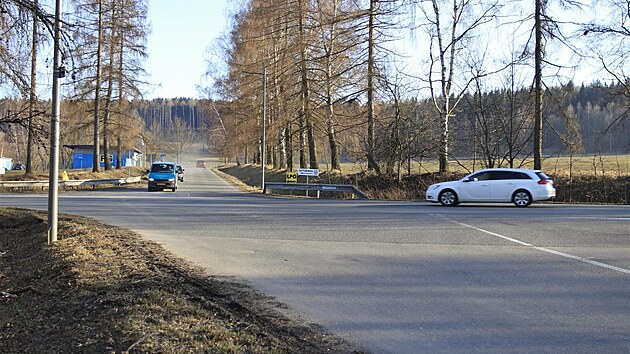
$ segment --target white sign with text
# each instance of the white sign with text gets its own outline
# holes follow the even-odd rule
[[[317,169],[305,169],[302,168],[298,169],[298,174],[299,176],[303,176],[318,177],[319,175],[319,170]]]

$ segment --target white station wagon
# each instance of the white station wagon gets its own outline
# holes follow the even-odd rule
[[[556,192],[552,180],[542,172],[538,170],[501,168],[485,169],[470,174],[460,180],[433,184],[426,190],[426,200],[432,202],[438,202],[446,206],[453,206],[463,202],[511,202],[520,207],[527,207],[534,201],[544,201],[556,196]]]

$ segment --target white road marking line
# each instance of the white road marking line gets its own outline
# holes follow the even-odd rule
[[[442,216],[447,220],[453,223],[469,228],[494,236],[525,246],[544,252],[575,260],[585,263],[604,268],[616,271],[627,274],[630,274],[630,270],[614,266],[600,262],[577,256],[557,251],[542,247],[535,246],[531,244],[512,238],[502,235],[486,230],[467,224],[459,222],[449,218]]]
[[[630,217],[565,217],[562,219],[569,219],[588,220],[604,220],[602,221],[617,220],[630,221]]]

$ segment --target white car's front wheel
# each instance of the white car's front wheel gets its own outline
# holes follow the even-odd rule
[[[438,197],[438,200],[442,205],[447,206],[454,206],[458,204],[458,199],[457,195],[453,190],[449,189],[444,189],[446,190],[441,191]]]

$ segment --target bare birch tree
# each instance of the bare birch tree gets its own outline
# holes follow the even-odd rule
[[[482,0],[432,0],[430,9],[423,2],[419,2],[419,7],[427,23],[423,25],[430,37],[428,80],[432,98],[440,119],[440,128],[439,171],[444,172],[448,170],[450,136],[450,120],[455,116],[457,107],[465,92],[473,81],[474,77],[464,77],[464,72],[457,66],[462,63],[462,59],[470,49],[467,41],[471,39],[476,29],[493,20],[501,6],[499,1],[486,2]]]

